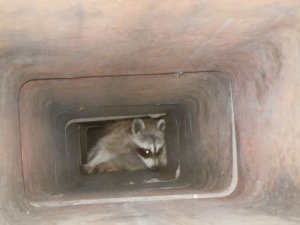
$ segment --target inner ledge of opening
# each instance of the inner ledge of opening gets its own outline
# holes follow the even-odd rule
[[[170,152],[168,152],[168,148],[173,149],[175,152],[177,147],[173,144],[169,143],[172,138],[169,133],[178,132],[178,128],[175,125],[176,131],[171,131],[169,126],[170,120],[166,120],[169,122],[165,124],[166,128],[164,131],[166,137],[165,144],[166,157],[167,163],[166,168],[160,168],[156,171],[152,171],[146,168],[139,169],[136,171],[127,171],[127,169],[122,168],[117,171],[98,171],[92,174],[87,174],[83,167],[88,161],[88,154],[95,148],[99,147],[98,143],[106,137],[110,135],[109,133],[103,134],[103,130],[108,126],[113,126],[121,122],[128,121],[132,122],[136,119],[143,120],[141,121],[151,118],[155,120],[155,122],[162,121],[166,122],[164,118],[168,116],[167,113],[156,113],[152,114],[143,114],[137,115],[104,117],[88,118],[76,119],[71,121],[66,125],[77,124],[79,130],[82,129],[80,140],[81,159],[81,171],[83,176],[89,175],[91,179],[106,180],[106,186],[110,183],[118,183],[121,185],[135,185],[143,183],[146,184],[168,182],[172,182],[179,178],[180,174],[180,159],[178,154],[170,156]],[[138,163],[141,163],[145,165],[142,161],[141,157],[137,157]],[[135,163],[135,160],[129,158],[129,163]],[[146,159],[147,161],[155,160],[150,157]],[[128,155],[126,160],[128,161],[128,157],[132,157],[132,155]],[[129,167],[134,167],[137,165],[129,165]],[[167,189],[171,187],[163,187]],[[117,149],[120,146],[116,146]],[[112,164],[114,161],[112,158]],[[152,135],[150,131],[150,136]],[[174,137],[174,134],[171,134]],[[151,151],[150,147],[149,151]]]

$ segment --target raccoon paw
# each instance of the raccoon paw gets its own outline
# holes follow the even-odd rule
[[[84,170],[87,174],[92,174],[94,169],[94,168],[87,164],[83,164],[82,166]]]

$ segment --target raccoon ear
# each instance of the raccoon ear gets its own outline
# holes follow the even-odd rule
[[[145,125],[142,119],[134,119],[134,121],[132,123],[132,133],[135,135],[139,133],[140,132],[145,129]]]
[[[157,128],[162,131],[164,131],[166,127],[166,123],[164,119],[160,119],[157,123]]]

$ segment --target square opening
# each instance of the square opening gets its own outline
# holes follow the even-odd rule
[[[158,114],[144,115],[134,115],[128,116],[93,118],[85,119],[81,122],[77,121],[75,126],[72,128],[78,130],[78,137],[80,141],[81,160],[81,164],[83,165],[88,162],[87,157],[89,152],[96,144],[102,138],[106,135],[105,131],[105,127],[106,127],[121,121],[127,121],[132,122],[136,118],[142,119],[142,120],[150,118],[158,120],[163,118],[169,128],[164,131],[165,135],[166,145],[166,149],[172,149],[172,154],[166,150],[168,164],[164,167],[162,167],[152,173],[151,172],[153,179],[158,176],[165,180],[168,179],[175,179],[176,175],[176,171],[180,173],[179,147],[180,145],[179,134],[177,117],[163,113]],[[132,184],[135,182],[130,181],[130,177],[126,177],[125,179]],[[87,174],[82,168],[83,175],[91,175]],[[144,107],[146,111],[148,107]],[[164,107],[160,107],[161,110]],[[117,170],[112,172],[118,172]],[[172,108],[172,106],[167,108]]]
[[[195,73],[175,74],[96,77],[71,79],[36,80],[25,83],[21,88],[19,102],[22,159],[26,195],[31,204],[38,206],[53,206],[146,200],[177,198],[197,198],[229,194],[228,189],[232,184],[234,178],[233,167],[236,163],[233,155],[232,144],[232,113],[230,93],[230,81],[219,73]],[[101,130],[101,125],[108,121],[130,118],[150,117],[162,116],[166,121],[166,141],[168,164],[166,168],[155,172],[150,172],[146,170],[136,171],[121,171],[85,176],[80,170],[83,161],[87,150],[91,144],[94,134]]]
[[[119,172],[119,171],[98,175],[99,188],[108,188],[100,184],[103,177],[120,177],[115,180],[111,178],[114,185],[130,184],[133,185],[140,185],[144,183],[156,183],[160,182],[173,181],[179,176],[180,170],[180,143],[186,140],[181,140],[179,137],[179,129],[183,129],[181,124],[178,120],[180,117],[179,113],[181,112],[179,107],[175,105],[168,105],[159,107],[147,106],[141,106],[121,107],[118,111],[119,113],[121,109],[123,114],[125,111],[140,112],[152,110],[152,111],[163,110],[171,113],[159,113],[147,115],[143,114],[111,117],[101,117],[75,120],[69,122],[66,128],[66,139],[68,148],[76,149],[81,152],[81,165],[87,162],[87,156],[88,152],[102,136],[103,128],[106,124],[124,120],[125,119],[130,119],[139,118],[144,119],[148,117],[155,118],[164,118],[168,127],[165,132],[166,148],[168,162],[166,167],[161,168],[157,171],[151,173],[149,170],[124,172],[125,171]],[[82,171],[81,171],[83,176],[88,175]],[[98,176],[93,174],[87,176]],[[172,152],[167,150],[172,148]],[[76,140],[81,140],[78,142],[74,141]],[[110,181],[106,181],[106,183]]]

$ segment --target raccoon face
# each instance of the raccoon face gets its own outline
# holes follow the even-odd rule
[[[136,150],[139,156],[143,161],[148,168],[152,170],[156,170],[160,167],[165,166],[167,162],[166,157],[165,140],[164,135],[164,131],[166,127],[165,119],[161,119],[153,124],[149,124],[145,125],[144,121],[141,119],[135,119],[132,124],[132,129],[133,139],[137,146]]]

